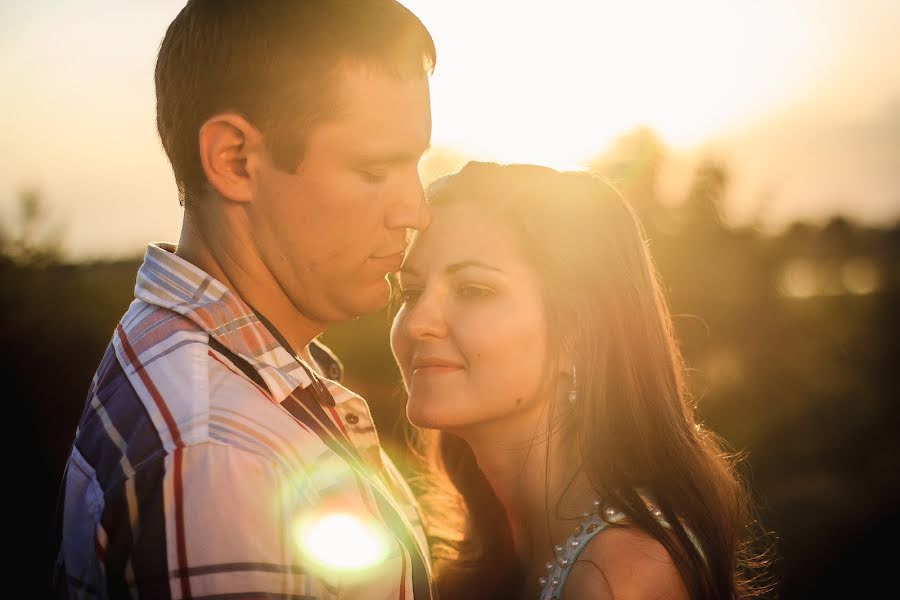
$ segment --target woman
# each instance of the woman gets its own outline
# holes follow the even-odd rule
[[[739,578],[748,512],[747,498],[714,436],[696,424],[668,311],[637,220],[622,198],[599,179],[584,173],[562,173],[540,167],[474,163],[430,186],[432,226],[414,239],[399,276],[402,301],[390,337],[408,394],[407,413],[412,424],[436,434],[423,440],[422,455],[427,467],[423,499],[442,598],[724,598],[749,596],[749,586]]]

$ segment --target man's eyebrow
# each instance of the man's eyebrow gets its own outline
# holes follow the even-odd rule
[[[369,155],[363,155],[360,160],[360,164],[370,165],[374,164],[383,165],[390,165],[403,164],[411,162],[416,162],[431,148],[430,144],[418,153],[410,151],[401,151],[382,153],[373,153]]]

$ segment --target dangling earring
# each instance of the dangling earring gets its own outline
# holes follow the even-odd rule
[[[572,386],[568,393],[568,401],[571,403],[575,403],[577,400],[577,385],[576,368],[573,364],[572,371]]]

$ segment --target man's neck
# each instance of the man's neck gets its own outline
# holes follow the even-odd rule
[[[325,324],[307,317],[294,305],[255,251],[253,240],[227,218],[218,219],[215,224],[203,225],[186,211],[176,255],[201,269],[227,287],[268,321],[287,342],[294,351],[309,364],[314,365],[308,349],[309,343],[324,330]],[[215,231],[215,235],[210,235],[209,231]]]

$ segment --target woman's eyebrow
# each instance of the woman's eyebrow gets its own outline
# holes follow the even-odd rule
[[[468,260],[450,264],[444,269],[445,273],[452,275],[464,269],[474,267],[496,272],[503,273],[503,270],[478,260]],[[411,265],[403,264],[399,270],[399,274],[414,277],[420,277],[419,273]]]
[[[471,267],[475,267],[500,273],[504,272],[498,268],[478,260],[467,260],[448,265],[445,270],[449,274],[453,274],[463,269]]]

